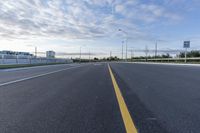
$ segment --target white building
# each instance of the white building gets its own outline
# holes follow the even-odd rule
[[[53,51],[46,51],[46,58],[55,58],[55,54],[57,54]]]

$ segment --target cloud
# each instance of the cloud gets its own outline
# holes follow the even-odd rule
[[[116,5],[115,7],[115,11],[118,13],[120,13],[124,11],[124,6],[122,5]]]
[[[116,9],[117,14],[118,12],[125,17],[128,17],[129,19],[138,20],[144,22],[150,23],[158,21],[161,21],[163,19],[168,19],[169,21],[173,20],[176,21],[181,19],[181,17],[180,15],[170,11],[163,6],[159,5],[160,4],[145,3],[131,2],[128,1],[127,3],[120,3],[120,5],[118,5],[117,4]]]
[[[16,0],[9,0],[5,1],[0,1],[0,36],[3,38],[23,38],[44,37],[73,39],[96,38],[100,38],[109,36],[116,32],[118,28],[123,28],[136,38],[142,38],[146,37],[146,34],[139,25],[142,23],[152,23],[160,21],[163,19],[168,19],[173,21],[177,21],[181,18],[178,14],[169,11],[156,3],[147,4],[143,3],[138,0],[73,0]]]

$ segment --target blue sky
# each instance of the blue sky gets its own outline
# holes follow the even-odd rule
[[[31,52],[34,50],[34,46],[37,46],[39,51],[43,52],[47,50],[54,50],[58,53],[78,53],[81,47],[83,52],[89,52],[96,54],[95,56],[108,56],[111,50],[114,55],[120,56],[121,52],[121,43],[126,37],[125,33],[117,31],[119,28],[127,33],[128,41],[128,49],[144,49],[147,44],[149,49],[153,49],[156,40],[158,40],[158,45],[160,49],[182,49],[183,40],[191,40],[192,49],[200,49],[200,13],[200,4],[199,0],[119,0],[16,0],[8,0],[6,1],[0,1],[0,50],[8,50],[27,51]]]

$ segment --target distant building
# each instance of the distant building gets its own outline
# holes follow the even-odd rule
[[[46,51],[46,58],[55,58],[55,54],[57,54],[53,51]]]
[[[0,51],[0,56],[4,58],[28,58],[33,57],[33,54],[31,54],[28,52],[23,52],[9,51],[3,50],[5,51]]]

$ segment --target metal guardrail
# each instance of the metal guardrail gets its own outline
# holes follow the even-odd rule
[[[176,62],[181,61],[185,61],[185,59],[186,58],[155,58],[151,59],[133,59],[133,61],[153,61],[154,62],[158,61],[162,62],[163,60],[163,62],[170,61],[174,61],[174,62],[178,61]],[[189,61],[200,61],[200,57],[196,57],[192,58],[187,58],[186,60]]]

